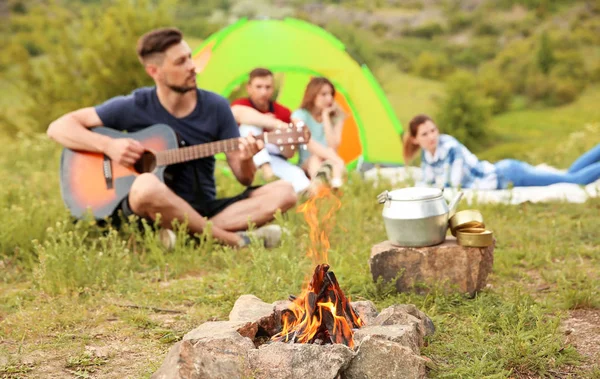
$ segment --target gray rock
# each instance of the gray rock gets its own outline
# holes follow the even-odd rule
[[[253,340],[257,332],[257,324],[249,321],[217,321],[213,322],[207,322],[201,325],[197,328],[184,335],[183,340],[194,340],[194,341],[206,338],[211,339],[224,339],[231,338],[235,339],[238,335]]]
[[[387,325],[383,326],[375,325],[363,327],[355,332],[354,336],[354,340],[357,345],[370,336],[388,340],[409,348],[416,354],[420,354],[420,349],[423,344],[423,339],[415,324],[411,325]]]
[[[276,343],[269,343],[256,348],[254,343],[264,336],[260,328],[267,330],[274,328],[274,322],[280,322],[281,311],[289,306],[289,300],[267,304],[251,294],[239,298],[230,314],[230,321],[206,322],[185,335],[183,339],[172,347],[162,365],[153,375],[152,379],[231,378],[279,379],[312,378],[338,379],[419,378],[425,377],[425,359],[419,356],[424,337],[434,332],[433,324],[427,316],[413,305],[394,305],[383,310],[379,315],[373,303],[369,301],[352,302],[352,306],[367,325],[357,330],[354,335],[355,351],[342,344],[327,345]]]
[[[362,340],[355,357],[343,374],[341,378],[348,379],[420,379],[426,377],[426,372],[425,359],[415,354],[410,348],[377,336],[368,336]]]
[[[248,365],[248,351],[254,349],[254,345],[250,339],[232,333],[231,335],[212,338],[205,336],[197,340],[193,339],[185,339],[175,344],[171,349],[159,370],[152,375],[152,379],[237,379],[247,378],[250,373]]]
[[[348,347],[340,344],[330,345],[298,344],[276,343],[265,345],[249,353],[249,360],[252,371],[257,379],[296,379],[307,378],[336,379],[340,373],[345,369],[352,359],[355,353]]]
[[[275,306],[264,302],[254,295],[242,295],[236,301],[229,315],[229,321],[245,321],[255,323],[267,333],[270,335],[276,334],[281,328],[281,312],[275,312]]]
[[[407,325],[414,326],[416,331],[419,333],[421,340],[426,336],[432,335],[435,331],[435,327],[432,320],[426,315],[411,304],[395,304],[383,310],[374,321],[372,325],[379,325],[383,326],[390,325]]]
[[[377,317],[378,313],[374,303],[370,301],[358,301],[350,303],[351,305],[365,324],[366,325],[370,325],[374,320]]]
[[[289,306],[292,302],[289,300],[278,300],[280,301],[276,301],[273,303],[272,304],[274,308],[275,312],[281,313],[284,310],[289,308]]]
[[[486,286],[488,274],[492,271],[494,246],[483,248],[459,246],[454,237],[448,237],[445,242],[437,246],[423,247],[400,247],[392,245],[388,240],[372,247],[369,263],[373,279],[376,281],[380,276],[386,281],[391,281],[401,274],[395,284],[398,292],[405,292],[409,291],[426,292],[430,287],[441,285],[448,291],[456,290],[462,293],[467,293],[472,296]]]

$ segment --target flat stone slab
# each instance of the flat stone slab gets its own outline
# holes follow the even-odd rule
[[[455,237],[447,237],[445,242],[436,246],[422,247],[399,247],[386,240],[372,247],[369,263],[374,282],[380,277],[387,282],[397,279],[395,284],[398,292],[426,292],[432,287],[442,285],[446,290],[467,293],[471,296],[485,287],[487,283],[487,278],[492,269],[494,245],[484,248],[459,246]]]

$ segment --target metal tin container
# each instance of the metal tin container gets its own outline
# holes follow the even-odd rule
[[[437,245],[445,240],[448,224],[448,220],[454,213],[463,193],[459,192],[448,206],[444,198],[442,190],[434,188],[409,187],[389,192],[385,191],[378,196],[378,201],[384,205],[382,214],[388,238],[391,243],[398,246],[406,246],[413,247]]]
[[[489,246],[493,244],[493,233],[487,229],[482,232],[478,232],[474,233],[461,230],[456,231],[457,243],[462,246],[479,247],[485,247]]]
[[[459,229],[473,227],[481,227],[485,228],[483,216],[480,211],[476,210],[464,210],[455,213],[449,220],[451,230],[454,232]]]

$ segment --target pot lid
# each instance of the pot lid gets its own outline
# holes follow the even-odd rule
[[[409,187],[391,191],[388,193],[389,199],[396,201],[411,201],[432,199],[440,197],[442,194],[442,190],[437,188],[417,187]]]

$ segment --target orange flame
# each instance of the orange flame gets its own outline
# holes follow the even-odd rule
[[[328,237],[335,224],[334,216],[341,207],[341,202],[339,198],[334,195],[329,187],[325,186],[320,186],[314,196],[298,207],[298,212],[303,213],[310,230],[309,235],[311,242],[307,255],[312,259],[314,264],[323,263],[328,263],[328,254],[330,247],[330,243]]]
[[[321,186],[313,197],[298,207],[298,212],[303,213],[310,230],[309,234],[311,243],[307,253],[316,265],[312,278],[301,294],[290,304],[289,308],[282,313],[282,331],[271,338],[275,341],[306,343],[342,343],[354,348],[353,329],[362,327],[364,323],[350,305],[350,301],[343,293],[333,273],[329,272],[328,253],[330,246],[328,237],[334,225],[334,216],[341,206],[341,201],[331,191],[328,187]]]

